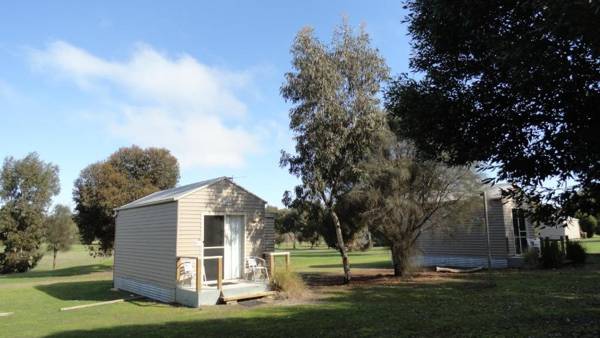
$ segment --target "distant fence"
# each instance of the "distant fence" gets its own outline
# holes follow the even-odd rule
[[[559,249],[563,256],[566,256],[566,249],[568,242],[569,244],[569,240],[568,236],[562,236],[561,235],[559,239],[551,239],[548,237],[544,238],[540,236],[539,238],[540,244],[540,251],[542,251],[546,248],[550,247],[553,243],[557,243]]]

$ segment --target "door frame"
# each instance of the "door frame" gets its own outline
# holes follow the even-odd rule
[[[514,256],[522,256],[527,252],[529,245],[529,241],[528,243],[530,233],[528,228],[529,226],[529,221],[527,218],[519,214],[524,211],[520,208],[513,208],[511,212],[512,221],[511,223],[513,235],[514,251],[515,249]],[[515,215],[516,213],[518,226],[517,233],[515,233],[514,225],[515,219]],[[526,243],[525,247],[522,246],[521,239],[525,239]],[[524,231],[519,228],[522,226],[524,227]],[[518,220],[522,218],[523,219],[522,223]],[[522,236],[522,232],[525,232],[525,236]],[[518,244],[516,243],[518,239]]]
[[[202,222],[201,225],[201,241],[202,245],[201,256],[204,257],[204,229],[204,216],[224,216],[224,221],[223,226],[225,227],[227,220],[227,216],[241,216],[243,220],[242,223],[242,236],[241,240],[242,242],[240,248],[241,253],[240,270],[240,276],[236,278],[228,279],[222,279],[225,281],[235,281],[243,278],[245,272],[246,244],[246,240],[247,216],[245,213],[237,212],[201,212],[201,218]],[[225,275],[225,257],[223,257],[223,272]],[[225,237],[224,239],[224,255],[225,253]],[[214,280],[207,280],[207,282],[214,282]],[[225,235],[225,228],[224,230],[224,237]]]

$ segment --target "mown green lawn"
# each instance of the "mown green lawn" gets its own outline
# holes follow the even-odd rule
[[[588,253],[596,254],[600,254],[600,236],[598,235],[593,236],[595,237],[580,240],[580,241],[583,245]]]
[[[383,285],[359,284],[352,286],[329,286],[313,289],[318,299],[305,304],[275,303],[256,306],[243,305],[206,307],[202,309],[191,309],[142,300],[65,312],[58,311],[62,307],[118,298],[124,295],[110,290],[111,284],[110,260],[90,258],[82,247],[64,255],[57,271],[48,271],[48,262],[44,261],[33,272],[0,277],[0,312],[15,312],[11,317],[0,317],[0,337],[131,337],[264,336],[287,337],[312,336],[450,336],[471,337],[492,336],[517,337],[540,336],[581,336],[598,337],[600,333],[600,258],[592,256],[588,265],[582,268],[566,268],[554,271],[526,271],[512,270],[493,272],[491,277],[486,273],[438,278],[432,274],[398,283],[383,281]],[[339,258],[334,250],[318,249],[293,250],[292,263],[296,271],[315,274],[339,274]],[[351,255],[355,275],[367,273],[373,268],[389,267],[388,250],[376,249]]]

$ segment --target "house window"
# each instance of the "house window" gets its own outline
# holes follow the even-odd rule
[[[525,213],[523,209],[512,209],[513,223],[513,227],[515,246],[516,254],[519,255],[523,254],[527,249],[528,245],[527,240],[527,229],[526,222]]]

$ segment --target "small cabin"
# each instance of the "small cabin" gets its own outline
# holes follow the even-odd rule
[[[274,229],[273,218],[265,214],[266,201],[238,185],[231,178],[221,177],[153,193],[116,209],[115,249],[114,260],[114,287],[168,303],[177,303],[193,307],[218,303],[219,299],[240,297],[246,294],[255,296],[268,291],[268,276],[247,276],[251,267],[254,274],[257,268],[266,268],[263,256],[274,251]],[[249,258],[253,266],[248,267]]]

